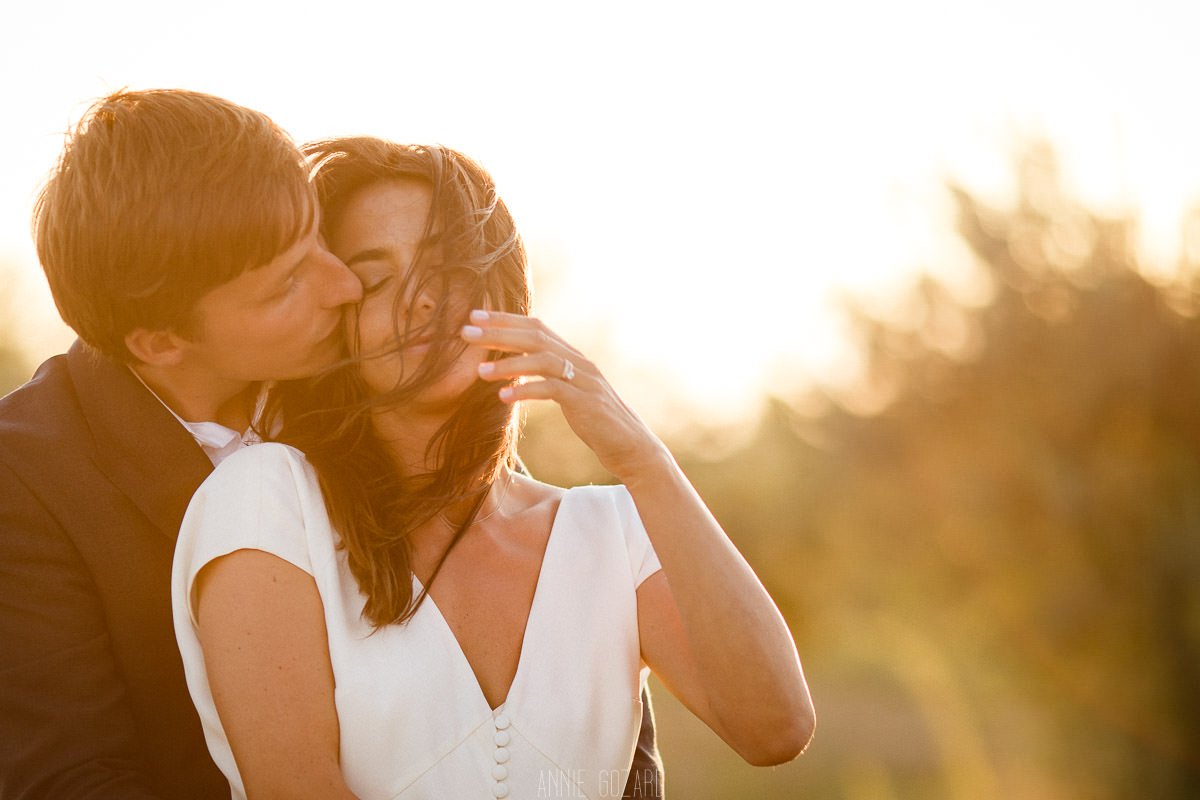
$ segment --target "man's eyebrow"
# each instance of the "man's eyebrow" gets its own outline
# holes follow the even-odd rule
[[[388,257],[389,251],[385,248],[372,248],[357,252],[345,261],[346,265],[349,266],[365,261],[383,260]]]

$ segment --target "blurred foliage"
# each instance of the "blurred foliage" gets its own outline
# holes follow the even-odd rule
[[[0,263],[0,397],[16,388],[31,376],[32,371],[19,345],[19,335],[15,303],[16,269]]]
[[[1019,200],[1012,209],[990,209],[959,187],[950,187],[959,211],[959,231],[991,285],[990,303],[963,307],[945,287],[926,277],[906,300],[907,320],[886,322],[853,311],[868,364],[861,390],[881,399],[874,414],[855,413],[833,396],[814,415],[812,401],[774,401],[749,444],[713,460],[700,449],[677,442],[680,461],[769,588],[793,627],[819,714],[815,743],[798,762],[769,771],[748,768],[658,687],[655,696],[669,792],[676,798],[1145,798],[1196,797],[1200,786],[1200,271],[1186,253],[1168,286],[1144,278],[1135,254],[1136,219],[1098,217],[1063,192],[1050,148],[1034,144],[1018,160]],[[537,412],[521,449],[535,474],[552,481],[606,480],[555,416]]]
[[[1051,150],[1035,144],[1016,162],[1020,198],[1013,208],[991,209],[955,186],[960,236],[976,256],[992,297],[984,306],[963,306],[946,287],[927,277],[904,300],[907,318],[886,322],[852,309],[868,367],[857,396],[774,400],[746,444],[716,453],[695,441],[673,443],[682,464],[769,588],[793,627],[818,710],[817,739],[798,762],[772,770],[749,768],[657,685],[655,698],[670,795],[678,800],[713,798],[955,798],[1090,799],[1195,797],[1200,785],[1200,212],[1186,222],[1183,255],[1173,281],[1150,281],[1135,254],[1137,219],[1098,217],[1062,191]],[[534,408],[521,452],[537,476],[564,485],[608,478],[555,412]],[[11,312],[0,317],[0,394],[15,387],[31,373],[17,348]]]
[[[31,371],[21,353],[9,346],[0,345],[0,397],[16,388],[31,377]]]

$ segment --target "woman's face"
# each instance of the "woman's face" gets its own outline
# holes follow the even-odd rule
[[[410,378],[430,348],[432,331],[419,330],[439,313],[460,316],[450,330],[457,346],[459,327],[466,322],[467,307],[461,300],[444,302],[425,291],[412,302],[410,297],[398,298],[398,293],[416,291],[408,280],[421,245],[431,204],[431,188],[421,181],[391,180],[376,183],[359,190],[347,203],[336,226],[329,231],[329,249],[345,263],[363,284],[363,299],[356,313],[346,314],[346,337],[359,358],[362,377],[369,390],[380,395],[395,388],[400,380]],[[477,379],[477,367],[486,357],[485,349],[472,345],[458,358],[451,371],[421,393],[416,402],[423,404],[441,404],[456,398]],[[437,250],[426,248],[421,257],[436,264]],[[399,350],[397,335],[406,331],[411,342]],[[436,280],[427,289],[437,290],[439,284]]]

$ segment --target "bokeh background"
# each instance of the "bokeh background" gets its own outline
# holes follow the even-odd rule
[[[1200,108],[1194,76],[1200,73],[1200,10],[1185,2],[849,2],[844,4],[660,2],[229,3],[59,2],[7,9],[0,33],[0,153],[0,391],[19,385],[39,361],[69,344],[39,274],[27,227],[36,188],[88,100],[120,87],[181,86],[219,94],[270,113],[299,140],[354,132],[457,146],[492,169],[532,248],[540,314],[592,356],[666,439],[792,624],[818,709],[818,735],[799,761],[772,770],[747,767],[658,687],[654,697],[672,798],[1186,798],[1200,794]],[[523,453],[540,478],[570,483],[607,480],[552,409],[532,408]]]

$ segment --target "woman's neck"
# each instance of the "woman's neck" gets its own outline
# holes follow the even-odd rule
[[[435,471],[438,467],[437,454],[429,452],[429,444],[447,420],[446,416],[415,413],[409,410],[384,409],[373,414],[372,423],[379,440],[388,448],[394,462],[402,475],[407,476]]]
[[[384,409],[375,413],[372,420],[376,435],[388,450],[392,460],[401,476],[406,477],[434,472],[443,465],[441,452],[430,450],[429,445],[451,416],[445,410],[431,411],[409,406],[402,409]],[[504,516],[505,500],[515,476],[507,469],[501,469],[497,475],[485,475],[483,470],[473,476],[470,485],[486,491],[487,495],[480,502],[479,495],[473,493],[441,509],[431,522],[436,529],[444,526],[452,533],[475,511],[474,519],[479,522],[497,515]]]

